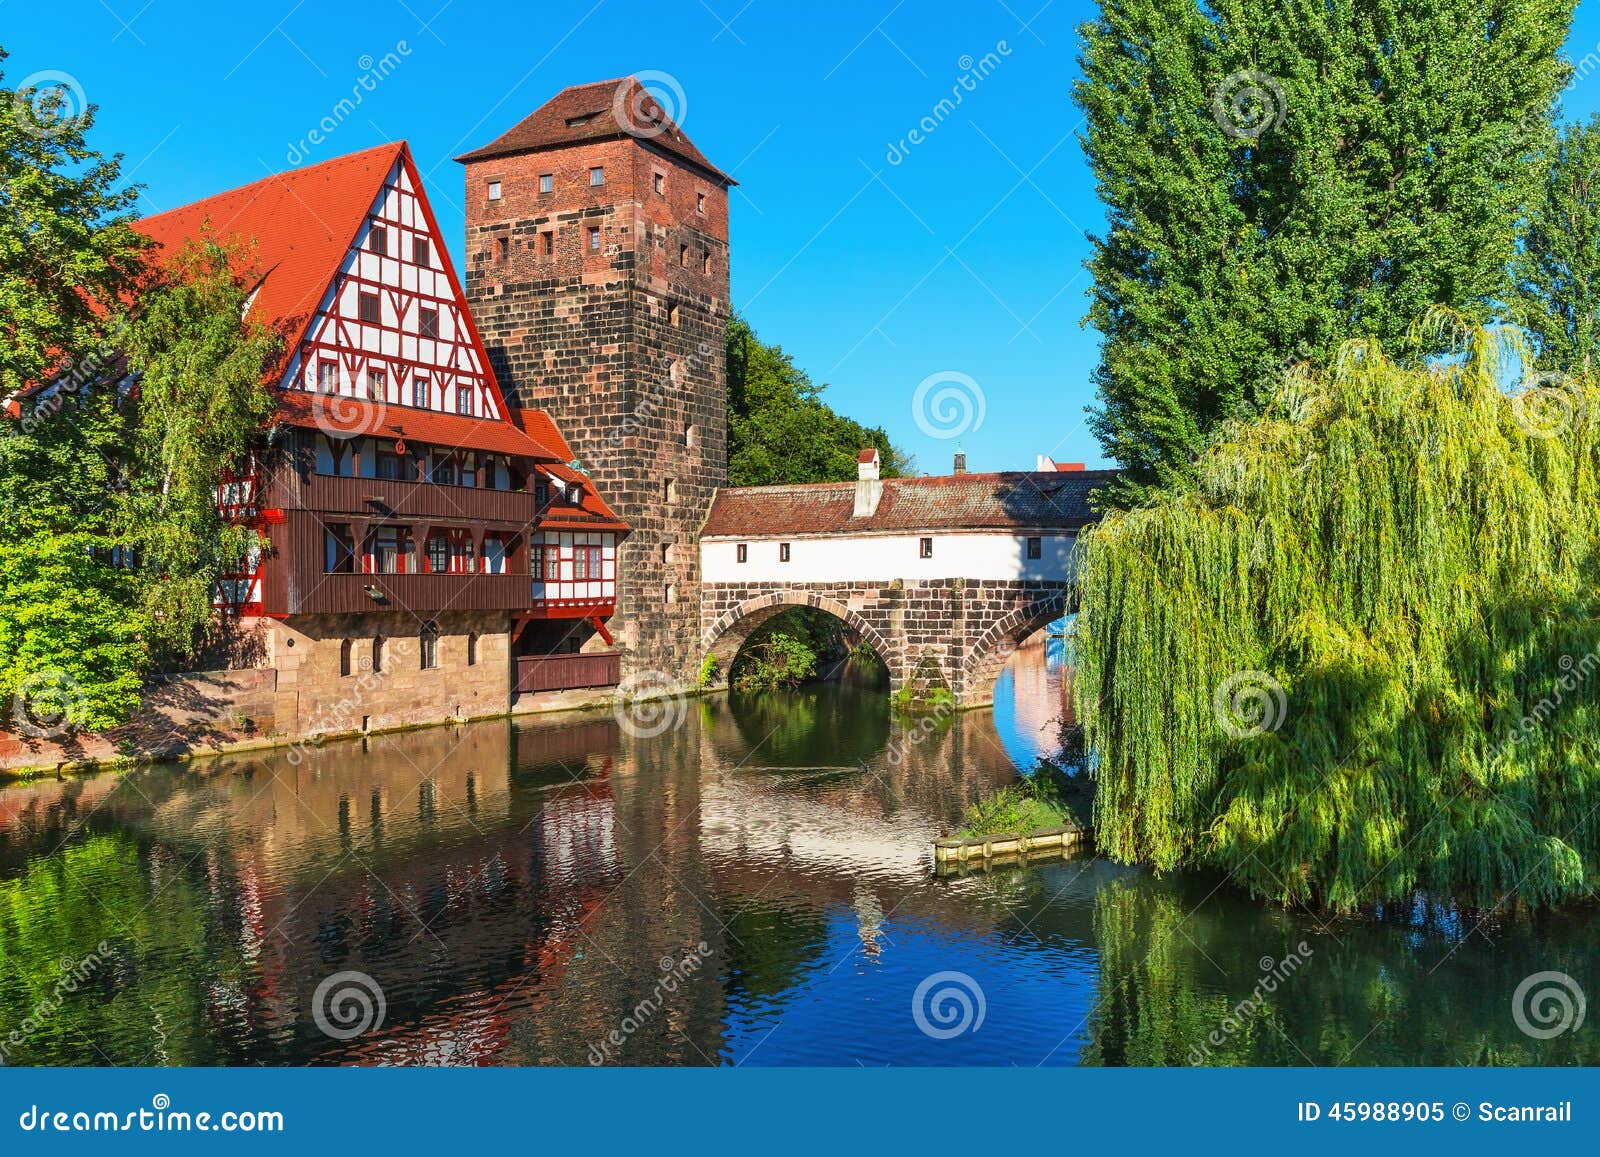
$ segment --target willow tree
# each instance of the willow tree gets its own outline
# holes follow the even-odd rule
[[[1231,424],[1200,462],[1196,486],[1108,518],[1083,538],[1078,704],[1099,759],[1095,818],[1099,847],[1117,859],[1221,869],[1260,895],[1345,909],[1424,889],[1479,906],[1514,898],[1540,906],[1594,891],[1600,836],[1600,618],[1595,579],[1600,536],[1600,395],[1587,380],[1545,378],[1512,395],[1500,388],[1510,364],[1526,355],[1517,338],[1434,312],[1412,337],[1421,349],[1443,341],[1447,351],[1415,369],[1393,363],[1375,343],[1347,343],[1325,374],[1299,369],[1281,380],[1259,421]]]

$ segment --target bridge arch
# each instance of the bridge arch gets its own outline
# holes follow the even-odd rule
[[[726,678],[740,649],[756,629],[769,619],[791,607],[800,606],[811,607],[825,612],[842,621],[854,638],[867,642],[883,661],[889,672],[891,693],[900,687],[900,666],[897,649],[890,640],[857,612],[838,600],[814,592],[787,590],[776,590],[744,600],[722,614],[705,632],[702,642],[706,654],[715,658],[722,675]]]
[[[1006,662],[1020,645],[1067,612],[1068,596],[1066,590],[1055,590],[1004,615],[987,628],[968,651],[961,665],[960,698],[964,704],[979,704],[992,702],[994,684]]]

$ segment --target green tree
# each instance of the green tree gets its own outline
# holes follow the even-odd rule
[[[71,94],[51,85],[19,93],[6,87],[0,75],[0,187],[0,400],[51,375],[67,356],[94,350],[103,334],[104,308],[126,292],[140,272],[140,254],[147,243],[130,225],[138,188],[122,188],[120,156],[106,157],[88,147],[85,135],[94,122],[95,108],[74,109]],[[8,56],[0,47],[0,64]]]
[[[260,324],[243,320],[254,275],[249,249],[224,246],[209,235],[187,244],[159,271],[157,284],[143,292],[140,308],[126,325],[125,346],[129,364],[138,377],[137,415],[125,453],[125,486],[119,498],[115,532],[132,551],[146,584],[144,600],[153,644],[175,655],[187,655],[214,620],[213,595],[218,577],[237,566],[257,544],[255,531],[225,523],[218,512],[218,488],[225,470],[240,467],[276,405],[263,377],[281,350],[281,337]]]
[[[821,399],[824,387],[815,385],[779,346],[763,343],[747,322],[737,316],[730,321],[727,334],[729,399],[729,485],[742,486],[855,480],[859,451],[870,446],[879,450],[882,477],[897,477],[910,470],[910,459],[894,448],[882,428],[868,428],[837,413]]]
[[[1583,370],[1600,354],[1600,116],[1584,124],[1567,126],[1554,144],[1540,175],[1543,179],[1527,211],[1521,247],[1514,264],[1517,293],[1517,320],[1531,333],[1539,368],[1567,373]]]
[[[1518,215],[1536,178],[1531,163],[1550,136],[1549,112],[1569,69],[1557,56],[1570,24],[1573,0],[1351,0],[1266,6],[1230,0],[1200,7],[1189,0],[1102,0],[1098,18],[1083,26],[1082,72],[1074,96],[1088,123],[1083,140],[1109,220],[1088,264],[1095,280],[1088,320],[1103,336],[1091,425],[1127,473],[1106,497],[1129,504],[1159,488],[1193,482],[1196,458],[1219,423],[1261,399],[1289,363],[1324,361],[1349,337],[1375,337],[1396,358],[1412,356],[1408,328],[1431,305],[1444,303],[1485,318],[1505,299]]]
[[[1097,752],[1096,847],[1118,860],[1219,869],[1260,895],[1345,909],[1425,891],[1481,906],[1513,896],[1532,907],[1595,892],[1600,856],[1600,604],[1593,584],[1600,533],[1600,394],[1586,378],[1506,395],[1500,377],[1523,356],[1519,339],[1458,323],[1442,312],[1410,344],[1454,354],[1416,368],[1389,361],[1375,343],[1348,344],[1327,373],[1295,372],[1278,388],[1261,420],[1231,424],[1201,462],[1197,486],[1109,516],[1082,539],[1076,692],[1088,743]]]

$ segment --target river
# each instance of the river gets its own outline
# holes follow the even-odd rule
[[[1561,972],[1597,992],[1600,926],[1591,907],[1538,917],[1468,913],[1422,901],[1335,922],[1249,900],[1218,878],[1153,875],[1093,858],[936,880],[929,845],[957,825],[966,807],[1051,749],[1062,702],[1061,669],[1041,644],[1020,652],[996,687],[996,709],[919,722],[892,718],[882,694],[831,683],[790,693],[671,701],[626,713],[490,722],[0,789],[0,1059],[11,1064],[636,1064],[707,1065],[1435,1064],[1600,1062],[1593,1027],[1541,1038],[1512,998],[1529,975]]]

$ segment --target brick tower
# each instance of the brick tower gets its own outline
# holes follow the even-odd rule
[[[699,529],[727,472],[725,332],[729,309],[728,177],[706,160],[635,77],[567,88],[492,143],[458,157],[466,171],[466,294],[494,368],[512,406],[548,409],[603,497],[634,530],[622,546],[616,614],[609,628],[623,653],[624,674],[656,670],[683,681],[695,677],[699,658]]]

